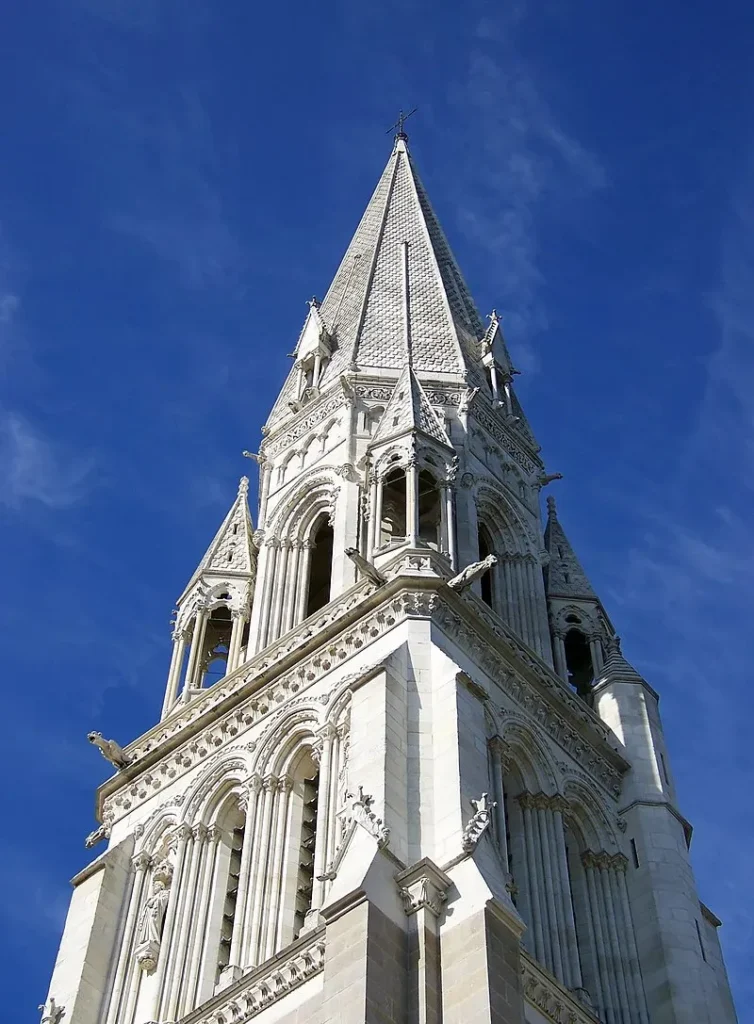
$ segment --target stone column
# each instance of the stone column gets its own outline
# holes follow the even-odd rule
[[[505,813],[505,801],[503,772],[504,768],[504,760],[506,753],[506,746],[501,737],[495,735],[490,742],[490,750],[492,754],[494,795],[496,805],[494,810],[495,818],[495,830],[502,861],[506,875],[510,876],[510,872]]]
[[[279,929],[279,917],[281,890],[283,883],[283,860],[290,796],[293,786],[293,779],[289,776],[282,776],[278,781],[278,791],[271,838],[271,856],[269,862],[269,891],[266,901],[265,914],[260,947],[264,952],[260,954],[260,958],[265,960],[272,956],[277,949],[277,936]]]
[[[368,506],[363,513],[363,519],[366,538],[366,544],[365,557],[371,561],[376,546],[374,521],[376,515],[377,505],[378,482],[376,477],[372,476],[370,483]]]
[[[295,614],[296,594],[297,587],[300,555],[300,542],[296,540],[284,542],[288,549],[286,569],[286,579],[282,596],[281,603],[280,635],[284,635],[292,626]]]
[[[175,829],[174,835],[178,838],[178,845],[170,890],[170,895],[163,925],[160,953],[158,959],[154,989],[154,1009],[152,1015],[153,1020],[159,1020],[165,1016],[161,1011],[166,999],[168,986],[171,980],[169,972],[170,967],[175,968],[173,953],[177,939],[177,930],[181,918],[179,912],[182,908],[186,897],[186,890],[184,874],[188,854],[190,850],[191,828],[186,824],[182,824]]]
[[[521,793],[518,798],[522,810],[527,868],[529,887],[528,891],[531,920],[529,923],[534,936],[534,956],[545,964],[549,964],[549,958],[546,954],[542,893],[543,887],[538,862],[535,832],[533,797],[528,793]]]
[[[206,608],[199,608],[195,614],[191,646],[184,684],[183,693],[183,700],[188,701],[191,695],[191,691],[198,688],[201,680],[203,647],[206,634],[207,622],[210,614]]]
[[[263,781],[263,803],[260,821],[260,827],[251,875],[252,888],[251,893],[248,933],[248,943],[245,947],[245,967],[254,966],[260,964],[260,946],[261,928],[268,890],[267,866],[273,818],[278,787],[278,778],[269,774]]]
[[[618,995],[618,1004],[626,1022],[630,1021],[631,1011],[625,974],[624,958],[618,928],[611,881],[612,858],[607,854],[603,853],[598,855],[599,875],[602,890],[603,902],[606,912],[607,925],[606,929],[616,981],[616,987]]]
[[[280,549],[276,568],[268,637],[268,643],[272,642],[280,636],[284,602],[289,584],[288,573],[288,562],[292,544],[288,538],[280,542]]]
[[[583,988],[583,984],[571,891],[563,817],[563,813],[569,806],[564,797],[558,795],[551,799],[553,836],[560,902],[563,925],[563,959],[569,966],[570,977],[568,984],[571,989]]]
[[[589,913],[595,940],[600,981],[604,1000],[603,1007],[607,1020],[607,1024],[620,1024],[621,1020],[618,995],[613,966],[610,960],[609,937],[598,875],[599,871],[595,854],[587,850],[581,857],[585,869],[587,886]]]
[[[195,1008],[200,1003],[203,959],[207,954],[206,944],[208,923],[217,862],[217,851],[223,831],[215,824],[206,829],[202,852],[200,870],[197,883],[196,902],[197,910],[194,927],[192,927],[187,959],[188,967],[186,973],[187,983],[181,997],[178,1014],[180,1018]]]
[[[418,543],[419,529],[418,486],[418,471],[414,457],[409,462],[406,471],[406,527],[407,539],[410,547],[416,547]]]
[[[137,983],[140,972],[134,956],[135,937],[139,913],[141,909],[146,873],[152,863],[150,855],[143,851],[132,857],[132,865],[134,869],[134,876],[126,919],[107,1017],[106,1024],[114,1024],[121,1019],[128,1020],[127,1016],[122,1018],[119,1012],[124,989],[134,1002],[138,990]]]
[[[257,773],[249,779],[247,791],[245,795],[246,811],[243,846],[241,859],[236,907],[229,959],[229,965],[244,967],[243,952],[243,940],[246,922],[248,917],[250,894],[250,877],[253,864],[253,853],[258,839],[256,830],[260,801],[259,797],[262,786],[262,779]]]
[[[296,608],[294,625],[300,624],[306,617],[312,552],[315,546],[312,541],[304,541],[301,546],[301,553],[299,561],[299,570],[300,578],[296,584]]]
[[[599,677],[603,667],[602,651],[599,634],[591,635],[589,639],[591,657],[594,675],[595,679]]]
[[[560,980],[564,980],[563,968],[558,939],[558,925],[552,867],[552,854],[550,848],[547,821],[549,798],[543,794],[538,794],[534,799],[538,848],[542,871],[541,876],[544,882],[542,904],[545,917],[543,921],[546,954],[549,958],[546,962],[552,973]]]
[[[376,493],[375,502],[373,506],[373,552],[379,550],[381,543],[381,531],[384,483],[382,479],[377,479],[376,484]]]
[[[191,827],[191,838],[190,851],[187,856],[187,867],[184,880],[181,884],[181,907],[177,925],[175,941],[171,946],[170,955],[172,969],[167,978],[162,1005],[162,1016],[170,1020],[177,1019],[179,996],[187,981],[185,969],[189,939],[191,933],[194,914],[196,910],[197,882],[207,831],[206,825],[199,823]]]
[[[279,550],[279,540],[273,536],[264,541],[263,552],[264,568],[260,567],[259,575],[262,585],[259,603],[259,626],[256,650],[260,651],[266,646],[268,639],[273,589],[276,575]]]
[[[260,494],[257,529],[264,529],[273,467],[269,461],[260,457],[259,463],[260,485]]]
[[[564,642],[564,633],[561,631],[553,631],[553,649],[554,665],[556,673],[563,681],[567,682],[567,671]]]
[[[320,880],[327,868],[328,839],[330,828],[331,773],[333,745],[336,735],[336,729],[331,723],[327,723],[316,733],[322,742],[319,769],[319,780],[317,814],[317,823],[313,867],[313,888],[310,914],[316,918],[316,913],[322,904],[324,896],[325,882]]]
[[[442,1024],[442,985],[441,952],[438,920],[447,897],[447,890],[453,883],[433,862],[426,858],[395,877],[408,919],[408,958],[409,966],[407,1019],[414,1024]]]
[[[238,666],[240,659],[240,654],[244,629],[246,623],[246,619],[243,611],[237,610],[231,611],[232,627],[227,660],[227,674],[233,672]]]
[[[183,629],[174,631],[172,635],[173,643],[173,648],[166,689],[166,693],[161,715],[162,719],[168,714],[176,702],[182,667],[188,638]]]
[[[642,978],[625,877],[627,864],[626,858],[619,855],[615,858],[615,871],[616,903],[620,910],[621,923],[620,928],[627,950],[627,965],[626,972],[629,979],[633,997],[632,1004],[636,1007],[640,1024],[649,1024],[645,993]]]

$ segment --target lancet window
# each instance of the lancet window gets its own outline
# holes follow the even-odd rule
[[[418,474],[418,499],[419,539],[430,546],[440,550],[442,542],[441,538],[443,514],[440,490],[432,473],[425,469]]]
[[[403,542],[407,535],[407,483],[405,471],[401,468],[396,468],[387,475],[382,482],[381,493],[381,510],[379,532],[379,543],[380,547],[396,542]]]
[[[306,603],[306,616],[312,614],[328,603],[330,599],[333,551],[333,530],[326,515],[321,515],[317,521],[312,532],[312,541],[307,598]]]
[[[591,700],[592,687],[602,668],[604,657],[600,634],[603,628],[596,624],[588,614],[574,610],[562,609],[556,617],[553,634],[553,651],[556,671],[587,703]]]

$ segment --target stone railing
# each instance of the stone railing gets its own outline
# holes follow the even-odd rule
[[[521,962],[523,993],[526,1000],[550,1021],[554,1024],[599,1024],[599,1019],[594,1012],[580,1002],[530,956],[522,949],[521,954]]]
[[[281,952],[276,957],[253,969],[201,1007],[181,1019],[179,1024],[243,1024],[321,972],[324,967],[324,927],[320,927]]]

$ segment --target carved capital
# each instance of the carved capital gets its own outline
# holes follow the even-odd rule
[[[410,915],[422,909],[428,909],[435,917],[439,916],[447,899],[447,891],[452,884],[451,880],[431,859],[425,858],[396,876],[396,881],[406,914]]]
[[[279,780],[275,775],[268,775],[263,780],[263,787],[266,792],[271,793],[277,792]]]
[[[294,784],[294,780],[292,776],[285,774],[278,779],[278,791],[281,793],[286,794],[291,792]]]
[[[142,851],[133,856],[131,862],[135,870],[139,872],[144,872],[152,865],[152,859],[149,853]]]

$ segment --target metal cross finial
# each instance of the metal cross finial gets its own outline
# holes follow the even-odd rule
[[[404,113],[402,109],[399,111],[399,115],[396,123],[387,130],[386,134],[395,131],[396,133],[395,137],[401,139],[406,139],[407,136],[404,130],[405,121],[416,112],[417,108],[415,108],[408,113]]]

